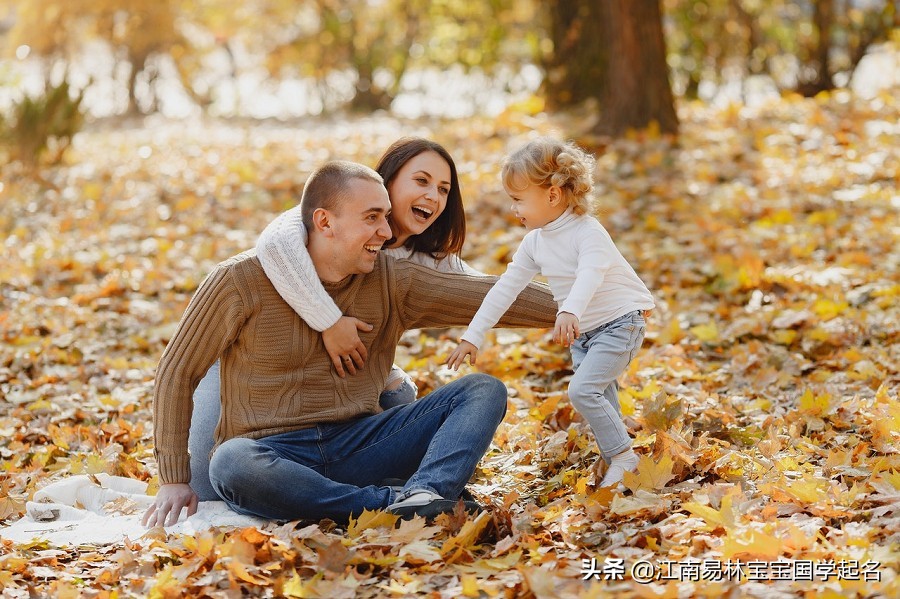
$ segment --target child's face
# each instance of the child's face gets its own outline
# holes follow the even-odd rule
[[[510,207],[517,219],[524,225],[526,229],[531,230],[543,227],[557,218],[565,211],[566,205],[562,198],[561,190],[557,186],[543,187],[530,183],[523,189],[515,189],[505,186],[506,191],[513,201]]]

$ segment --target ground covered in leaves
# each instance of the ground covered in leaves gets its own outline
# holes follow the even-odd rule
[[[479,358],[479,369],[501,377],[510,389],[509,411],[470,488],[491,509],[475,518],[453,517],[395,525],[389,514],[368,512],[343,529],[329,522],[295,522],[258,529],[213,530],[195,537],[168,535],[159,530],[116,546],[53,547],[44,542],[0,545],[0,587],[5,595],[112,596],[469,597],[542,597],[897,596],[900,534],[900,199],[900,89],[864,99],[841,92],[812,99],[786,98],[756,108],[681,106],[682,134],[677,144],[648,132],[609,144],[583,138],[598,153],[598,216],[657,297],[644,348],[622,380],[623,407],[643,461],[624,494],[597,489],[597,452],[587,427],[565,398],[570,360],[545,331],[497,331]],[[417,122],[347,117],[293,123],[167,122],[96,124],[78,136],[64,166],[40,171],[40,181],[9,164],[0,173],[0,518],[9,523],[21,517],[25,500],[46,483],[74,473],[109,473],[154,481],[149,408],[155,365],[191,293],[214,264],[250,246],[270,218],[296,201],[308,172],[327,158],[347,158],[374,165],[380,151],[402,133],[431,136],[450,148],[459,166],[470,224],[465,257],[484,271],[501,272],[524,233],[511,218],[498,181],[498,160],[531,131],[585,131],[584,121],[510,112],[494,120]],[[425,392],[458,375],[440,366],[458,330],[407,333],[397,356]]]

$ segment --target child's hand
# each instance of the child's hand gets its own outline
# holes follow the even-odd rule
[[[578,320],[576,316],[567,312],[562,312],[557,316],[553,336],[553,341],[567,347],[571,345],[580,334],[579,329]]]
[[[465,357],[469,355],[469,361],[471,365],[475,365],[477,354],[477,347],[467,341],[461,341],[457,347],[450,356],[447,361],[447,365],[454,370],[458,370],[459,366],[463,364]]]

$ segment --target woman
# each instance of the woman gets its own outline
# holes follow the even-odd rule
[[[383,252],[398,259],[407,259],[440,271],[478,273],[459,257],[465,238],[465,218],[457,172],[451,156],[440,144],[423,138],[402,138],[393,143],[382,156],[375,169],[383,178],[392,206],[389,221],[393,237],[385,243]],[[358,337],[358,329],[370,330],[371,326],[355,318],[343,315],[321,284],[306,249],[307,235],[298,205],[282,214],[266,227],[257,243],[257,252],[264,270],[281,296],[313,328],[322,332],[324,344],[339,376],[345,376],[345,370],[352,375],[366,362],[366,349]],[[219,367],[217,362],[207,373],[195,392],[189,443],[192,475],[191,486],[201,501],[219,499],[209,482],[209,456],[214,446],[214,431],[219,418]],[[415,401],[417,389],[411,378],[395,364],[388,378],[379,403],[385,409]]]

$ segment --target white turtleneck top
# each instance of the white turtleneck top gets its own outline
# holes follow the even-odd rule
[[[651,293],[615,245],[606,229],[593,216],[577,215],[570,209],[550,223],[527,233],[506,270],[487,295],[462,338],[480,348],[487,330],[494,326],[533,277],[539,273],[546,277],[560,312],[568,312],[578,317],[580,333],[586,332],[635,310],[647,310],[655,307]]]

